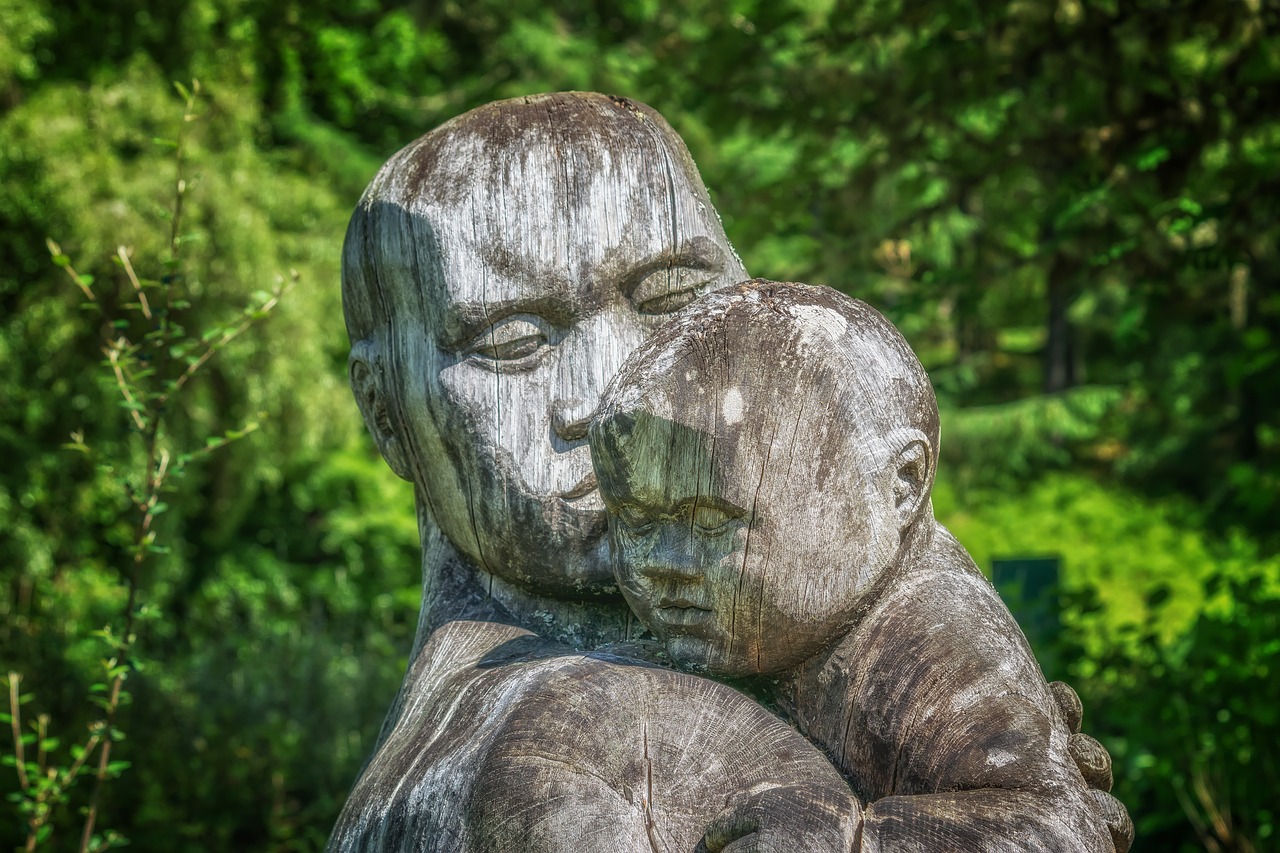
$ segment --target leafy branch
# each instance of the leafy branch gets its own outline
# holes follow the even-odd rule
[[[128,843],[113,830],[97,831],[103,787],[130,767],[128,761],[112,760],[113,746],[126,738],[117,720],[120,709],[132,699],[125,685],[131,673],[140,669],[135,655],[139,620],[155,614],[140,604],[149,564],[169,550],[157,542],[157,520],[169,507],[162,498],[172,491],[187,465],[258,429],[256,420],[206,439],[200,448],[178,453],[168,430],[182,390],[215,356],[274,309],[289,285],[278,276],[272,291],[256,293],[249,305],[226,323],[196,336],[178,322],[179,313],[191,306],[182,296],[184,237],[181,228],[188,183],[185,173],[188,126],[196,120],[200,85],[195,80],[190,87],[174,84],[185,105],[176,138],[153,140],[174,150],[175,173],[167,255],[158,265],[164,273],[155,279],[137,274],[129,246],[119,245],[112,259],[127,282],[121,316],[108,318],[105,303],[94,290],[95,276],[78,272],[56,241],[46,240],[53,261],[80,291],[88,308],[95,308],[109,332],[104,334],[103,363],[131,425],[130,448],[120,460],[103,459],[86,441],[83,431],[74,432],[65,447],[97,460],[127,497],[131,534],[119,572],[126,599],[118,624],[93,632],[105,647],[100,679],[91,685],[89,699],[102,712],[90,725],[82,741],[69,746],[64,762],[56,760],[61,740],[49,735],[50,717],[41,713],[23,729],[22,708],[34,698],[20,692],[21,673],[8,674],[9,713],[0,715],[12,728],[14,751],[2,759],[16,769],[20,789],[12,796],[27,825],[25,850],[34,851],[52,835],[58,813],[71,805],[71,788],[86,775],[92,778],[78,850],[89,853]]]

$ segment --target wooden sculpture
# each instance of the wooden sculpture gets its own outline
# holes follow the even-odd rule
[[[414,484],[423,549],[424,605],[405,680],[329,841],[333,851],[674,850],[705,849],[851,850],[859,841],[869,789],[851,788],[834,763],[794,727],[742,691],[642,659],[646,634],[615,584],[605,512],[587,446],[587,428],[605,387],[628,356],[666,319],[704,294],[746,279],[682,140],[656,112],[631,100],[565,92],[489,104],[440,126],[393,156],[373,180],[351,220],[343,250],[344,309],[351,341],[350,379],[364,418],[391,470]],[[812,702],[796,713],[825,715]],[[1056,698],[1078,702],[1064,685]]]

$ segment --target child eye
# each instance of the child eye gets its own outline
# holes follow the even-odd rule
[[[549,343],[549,330],[544,323],[536,322],[535,318],[511,317],[495,323],[484,330],[463,350],[466,355],[474,355],[494,361],[517,361],[536,355]]]
[[[700,504],[693,510],[693,524],[704,533],[716,533],[723,532],[737,517],[715,507]]]
[[[631,292],[631,299],[638,311],[645,314],[656,315],[672,313],[686,306],[696,299],[701,289],[712,280],[713,274],[709,271],[687,266],[670,266],[655,270],[644,277]]]

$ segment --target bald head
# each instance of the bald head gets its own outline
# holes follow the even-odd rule
[[[469,564],[535,593],[562,597],[604,595],[614,589],[604,544],[605,521],[585,441],[585,426],[613,372],[661,319],[704,293],[745,277],[684,144],[656,111],[622,99],[580,92],[513,99],[480,107],[433,130],[392,157],[371,183],[350,220],[343,256],[344,309],[351,342],[350,376],[366,422],[393,471],[416,484],[423,529],[438,528]]]
[[[589,429],[593,463],[610,518],[615,573],[628,603],[679,663],[725,675],[779,672],[796,665],[839,637],[868,589],[903,559],[904,547],[932,529],[929,501],[938,436],[937,406],[927,375],[896,328],[871,307],[826,288],[755,280],[714,292],[673,317],[631,355],[611,384]]]
[[[450,274],[503,279],[526,295],[587,277],[623,276],[638,262],[652,257],[740,267],[736,258],[723,257],[728,243],[686,145],[660,114],[644,104],[603,94],[570,92],[539,95],[491,103],[454,118],[402,149],[383,166],[364,194],[350,222],[343,250],[344,311],[353,343],[402,318],[407,309],[421,315],[423,299],[434,305],[443,301]],[[583,243],[608,244],[612,257],[594,257]]]

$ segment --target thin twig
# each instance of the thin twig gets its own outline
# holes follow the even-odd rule
[[[46,713],[37,715],[37,746],[36,765],[42,773],[45,769],[47,755],[46,754],[45,744],[48,730],[49,717]]]
[[[253,326],[257,319],[256,317],[246,317],[235,327],[226,331],[214,341],[208,342],[198,358],[190,364],[174,382],[172,388],[158,399],[157,405],[163,406],[218,350]],[[263,303],[257,310],[263,312],[269,312],[277,305],[283,293],[283,290],[277,290],[270,299]]]
[[[26,791],[29,787],[29,781],[26,774],[24,749],[21,734],[19,684],[22,677],[19,673],[10,671],[9,675],[11,719],[15,748],[16,768],[22,790]]]
[[[199,80],[193,78],[191,91],[187,95],[183,118],[177,134],[175,157],[175,200],[170,239],[170,257],[176,264],[179,254],[179,227],[186,188],[186,182],[183,175],[185,161],[183,144],[186,125],[198,117],[193,111],[196,99],[200,89]]]
[[[147,425],[139,411],[134,407],[138,405],[130,390],[118,355],[125,339],[121,338],[108,347],[104,348],[104,352],[107,356],[116,378],[118,386],[125,400],[130,406],[129,410],[133,420],[139,430],[147,430]]]
[[[167,449],[161,449],[159,456],[159,461],[154,475],[152,479],[152,495],[148,510],[153,510],[158,500],[161,487],[167,475],[167,471],[170,460],[170,455]]]
[[[67,769],[60,778],[60,785],[65,789],[73,783],[101,740],[101,735],[93,733],[85,744],[83,752]]]
[[[92,291],[67,259],[66,263],[57,263],[62,267],[73,282],[82,292],[86,299],[91,302],[96,302],[96,298]],[[56,261],[62,254],[61,246],[50,238],[46,238],[46,246]]]
[[[117,254],[138,297],[140,307],[146,319],[152,320],[152,313],[142,286],[132,266],[125,246],[120,244],[117,248]]]
[[[128,581],[129,594],[126,606],[127,614],[124,634],[117,648],[117,664],[122,670],[114,677],[107,705],[107,711],[103,727],[102,748],[100,752],[94,786],[90,798],[80,844],[80,853],[88,852],[96,819],[101,791],[108,774],[110,752],[112,743],[111,732],[119,702],[120,694],[127,671],[126,656],[132,640],[138,584],[137,579],[137,566],[142,562],[141,555],[146,549],[139,548],[135,560],[135,571]]]

